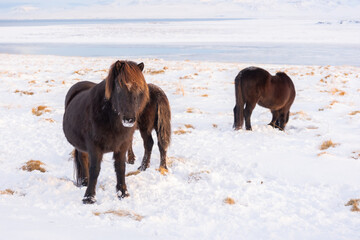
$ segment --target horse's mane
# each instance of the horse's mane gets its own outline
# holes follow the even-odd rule
[[[147,86],[144,77],[142,73],[142,69],[134,62],[130,61],[116,61],[110,68],[109,73],[106,79],[105,96],[109,100],[112,92],[112,89],[116,80],[119,82],[120,86],[128,89],[129,91],[137,93],[142,92],[147,94]]]

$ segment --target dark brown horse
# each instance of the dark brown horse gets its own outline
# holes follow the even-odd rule
[[[244,119],[245,117],[245,122],[246,130],[252,130],[250,120],[252,112],[256,104],[258,104],[263,107],[270,109],[272,114],[272,121],[268,124],[283,131],[289,119],[289,110],[296,96],[294,84],[291,79],[283,72],[279,72],[274,76],[270,75],[270,73],[263,69],[255,67],[250,67],[241,70],[235,79],[235,92],[236,104],[234,108],[234,123],[233,127],[237,130],[242,127]],[[245,109],[243,108],[246,103]]]
[[[166,95],[161,88],[153,84],[148,84],[150,99],[137,121],[138,128],[140,132],[141,136],[143,140],[145,150],[141,165],[138,170],[144,171],[148,168],[150,164],[150,160],[152,149],[154,142],[151,134],[153,129],[155,129],[157,136],[158,142],[158,146],[160,153],[160,168],[167,169],[166,162],[166,157],[167,149],[170,143],[171,135],[171,112],[168,99]],[[131,144],[128,153],[128,163],[133,164],[135,160],[135,156],[133,152],[132,146]]]
[[[77,83],[71,87],[66,96],[65,103],[65,111],[63,119],[63,128],[66,138],[75,148],[75,164],[78,184],[88,185],[83,199],[83,203],[95,203],[95,189],[100,169],[101,161],[104,153],[113,152],[115,170],[117,177],[117,183],[116,188],[119,199],[129,196],[125,181],[125,167],[126,153],[131,143],[133,134],[135,130],[137,121],[149,98],[148,88],[142,73],[144,67],[143,63],[137,64],[130,61],[117,61],[110,68],[107,78],[98,84],[86,81]],[[89,169],[88,166],[86,154],[89,156]]]

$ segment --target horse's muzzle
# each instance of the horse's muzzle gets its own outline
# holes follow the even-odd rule
[[[136,119],[135,118],[131,118],[123,117],[122,122],[122,123],[124,127],[128,127],[130,128],[134,126],[136,121],[135,121]]]

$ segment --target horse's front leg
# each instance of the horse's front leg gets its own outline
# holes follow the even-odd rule
[[[127,163],[132,164],[134,164],[136,158],[134,153],[133,150],[132,145],[132,141],[131,143],[128,150],[127,159]]]
[[[95,196],[96,194],[95,190],[97,182],[97,178],[98,178],[101,166],[100,167],[103,154],[101,150],[95,147],[93,147],[89,149],[90,166],[89,169],[89,179],[88,186],[85,193],[83,200],[84,205],[85,204],[92,204],[96,202]]]
[[[114,164],[116,174],[117,178],[117,182],[116,189],[118,198],[121,199],[129,196],[129,195],[125,181],[125,175],[126,163],[125,165],[126,157],[126,152],[127,148],[123,148],[119,151],[114,153],[113,157],[115,161]]]

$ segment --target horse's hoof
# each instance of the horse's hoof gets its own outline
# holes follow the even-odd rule
[[[138,168],[138,170],[143,171],[144,171],[149,167],[142,165]]]
[[[130,157],[132,158],[128,158],[127,161],[128,164],[134,164],[135,160],[136,160],[135,157]]]
[[[96,200],[94,196],[86,196],[88,197],[84,197],[82,201],[83,201],[83,204],[93,204],[97,201]]]
[[[127,190],[123,193],[122,191],[118,191],[117,194],[117,196],[119,199],[120,200],[126,197],[129,197],[130,195]]]

